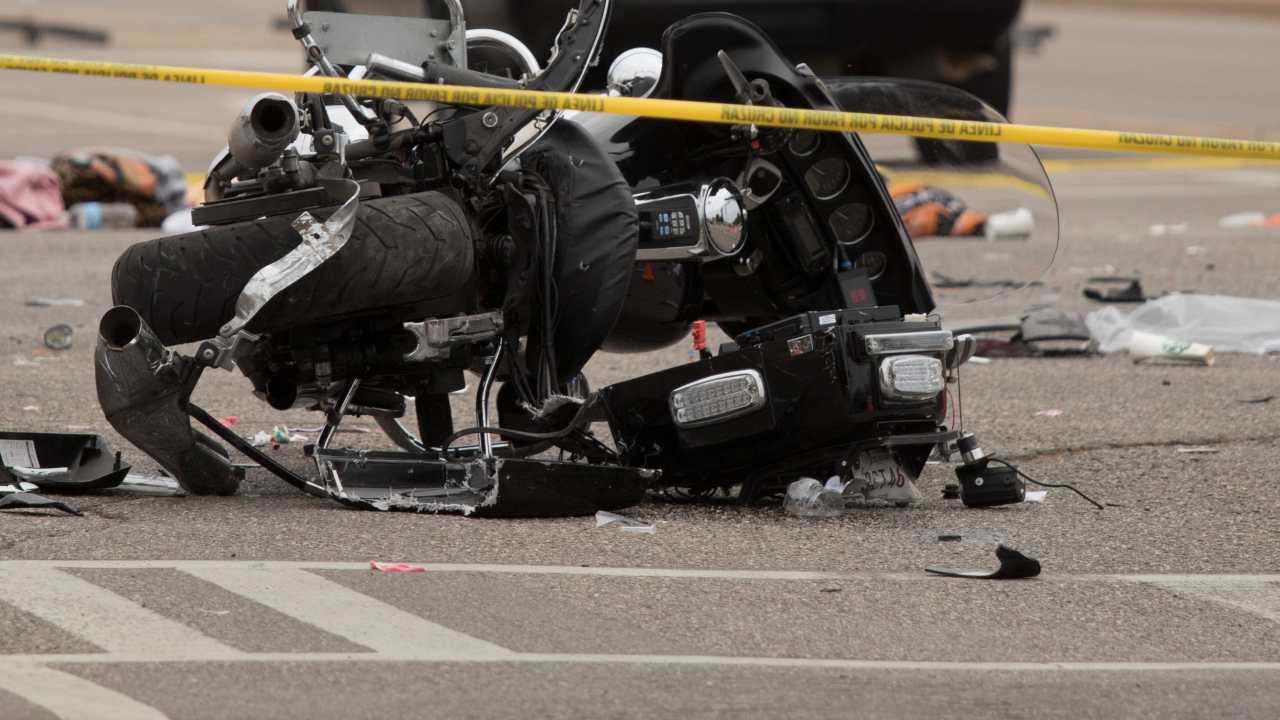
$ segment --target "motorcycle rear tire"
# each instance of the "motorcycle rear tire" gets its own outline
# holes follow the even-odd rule
[[[474,241],[465,211],[453,199],[434,191],[362,202],[351,238],[339,253],[272,300],[248,326],[255,333],[319,325],[333,319],[371,313],[384,308],[405,307],[408,316],[427,317],[467,312],[474,303]],[[296,216],[291,214],[220,226],[134,244],[118,260],[111,275],[114,303],[134,307],[166,346],[212,338],[234,314],[236,302],[245,284],[259,269],[281,258],[301,242],[291,225]],[[322,220],[337,208],[313,211]]]

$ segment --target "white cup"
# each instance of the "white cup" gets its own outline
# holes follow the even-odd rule
[[[1152,359],[1170,360],[1209,366],[1214,363],[1214,353],[1212,347],[1204,344],[1185,342],[1159,335],[1140,331],[1133,331],[1128,346],[1129,353],[1135,362]]]
[[[1028,240],[1035,230],[1035,220],[1031,211],[1024,207],[1012,211],[990,215],[985,224],[985,236],[988,241],[999,240]]]

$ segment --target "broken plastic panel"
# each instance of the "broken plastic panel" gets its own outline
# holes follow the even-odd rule
[[[43,496],[27,492],[17,492],[0,497],[0,510],[31,509],[49,509],[58,510],[76,516],[83,516],[82,512],[60,501],[56,501]]]
[[[952,577],[976,579],[1026,579],[1038,576],[1041,571],[1041,565],[1037,560],[1028,557],[1016,550],[1001,544],[996,548],[996,555],[1000,562],[1000,567],[993,571],[974,569],[959,569],[935,567],[927,567],[926,572],[937,575]]]
[[[0,432],[0,464],[16,478],[47,490],[72,491],[85,491],[116,487],[128,475],[130,468],[101,436],[88,434],[69,434]]]

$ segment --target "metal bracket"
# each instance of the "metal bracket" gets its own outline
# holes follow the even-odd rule
[[[504,320],[501,312],[495,311],[477,315],[432,319],[416,323],[404,323],[404,328],[410,332],[417,338],[418,344],[415,350],[404,355],[404,359],[409,362],[423,362],[447,359],[455,346],[495,338],[504,328]]]
[[[292,224],[301,237],[301,243],[280,259],[258,270],[245,286],[237,300],[235,316],[220,329],[218,336],[202,343],[196,354],[197,361],[206,366],[231,369],[237,348],[242,341],[253,341],[259,337],[244,330],[258,313],[275,297],[312,272],[342,249],[350,238],[354,229],[360,194],[360,184],[353,180],[320,180],[332,195],[338,184],[345,184],[350,191],[348,198],[323,224],[308,212],[303,212]]]

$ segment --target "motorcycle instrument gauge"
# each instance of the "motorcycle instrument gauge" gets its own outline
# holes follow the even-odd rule
[[[878,279],[884,272],[887,267],[887,258],[884,253],[877,251],[871,251],[860,254],[855,262],[855,267],[864,269],[869,279],[874,280]]]
[[[856,244],[865,238],[870,232],[874,224],[874,216],[870,207],[862,203],[847,203],[834,212],[829,219],[829,226],[837,242],[842,245],[849,246]]]
[[[821,136],[817,131],[799,130],[793,133],[788,143],[788,148],[792,154],[798,157],[808,157],[818,150],[821,143]]]
[[[840,194],[849,183],[851,172],[849,165],[843,158],[831,157],[819,161],[809,168],[804,177],[808,188],[818,200],[829,200]]]

